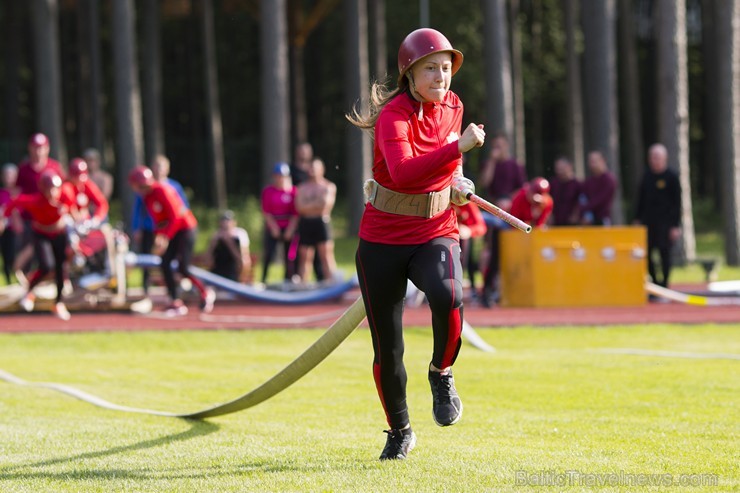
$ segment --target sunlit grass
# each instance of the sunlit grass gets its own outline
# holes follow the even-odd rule
[[[384,442],[384,419],[372,379],[370,339],[366,329],[360,329],[313,372],[276,397],[247,411],[201,422],[108,411],[49,390],[0,384],[0,490],[13,492],[220,491],[459,491],[542,490],[531,482],[553,473],[657,475],[705,474],[719,486],[690,490],[737,491],[740,485],[737,455],[740,382],[737,378],[737,360],[720,359],[721,354],[740,354],[740,325],[675,326],[657,325],[628,327],[487,329],[479,332],[498,352],[489,355],[465,344],[455,368],[457,385],[466,407],[462,421],[451,428],[439,428],[432,423],[426,369],[433,342],[428,328],[409,328],[406,333],[410,413],[419,441],[407,462],[381,464],[377,459]],[[283,367],[321,335],[317,330],[272,330],[0,335],[0,367],[28,380],[63,382],[121,404],[174,411],[193,411],[232,398],[254,387]],[[710,356],[706,359],[612,354],[612,348],[631,348]],[[529,475],[530,487],[516,485],[522,474]],[[638,489],[664,492],[664,485]],[[631,491],[639,488],[620,485],[616,489]],[[576,490],[593,490],[575,483]]]

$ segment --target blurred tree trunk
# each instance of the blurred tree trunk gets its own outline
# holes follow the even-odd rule
[[[519,25],[520,0],[509,0],[508,21],[510,35],[511,51],[511,73],[513,100],[513,109],[514,127],[513,135],[509,135],[509,139],[513,139],[512,146],[516,158],[522,163],[526,163],[527,160],[526,145],[525,110],[524,97],[524,89],[522,67],[522,43]]]
[[[484,8],[484,55],[487,62],[485,66],[485,82],[487,90],[486,109],[487,130],[491,136],[496,132],[503,132],[512,140],[515,134],[514,123],[514,100],[512,92],[512,71],[509,44],[509,37],[508,20],[505,0],[483,0]]]
[[[288,46],[288,37],[286,13],[286,0],[260,0],[261,25],[260,29],[261,61],[259,70],[261,74],[261,126],[262,136],[261,140],[262,156],[261,168],[263,186],[269,182],[271,170],[276,162],[289,162],[290,130]]]
[[[291,112],[292,148],[301,143],[309,141],[308,123],[305,80],[305,55],[304,57],[306,38],[301,34],[302,26],[305,21],[305,16],[302,3],[296,0],[289,0],[289,36],[291,41],[289,47],[290,76],[291,90]]]
[[[719,158],[722,165],[722,198],[724,223],[725,252],[727,265],[740,266],[740,143],[739,139],[740,131],[740,29],[740,0],[713,0],[715,12],[722,14],[716,16],[716,43],[715,47],[718,59],[724,61],[719,68],[719,76],[714,87],[710,87],[708,91],[716,91],[723,103],[720,107],[718,131]],[[721,4],[724,8],[720,9]]]
[[[369,0],[369,36],[372,59],[370,65],[372,68],[370,75],[373,80],[381,81],[388,75],[387,43],[385,5],[385,0]]]
[[[350,108],[359,102],[364,107],[369,99],[369,86],[367,32],[367,0],[344,0],[345,46],[345,58],[344,69],[346,108]],[[347,124],[345,147],[346,157],[347,195],[350,199],[349,208],[350,217],[349,234],[356,234],[359,229],[360,220],[364,209],[363,186],[365,181],[370,175],[371,149],[369,134],[350,124]]]
[[[218,82],[218,66],[216,54],[213,9],[212,0],[200,0],[204,51],[204,85],[206,93],[206,125],[208,136],[208,159],[207,164],[212,164],[213,174],[213,187],[212,192],[215,205],[222,210],[227,209],[227,192],[224,154],[223,133]]]
[[[723,186],[723,182],[719,152],[720,118],[723,102],[719,91],[713,89],[720,77],[720,71],[725,59],[720,59],[720,52],[717,48],[719,44],[717,30],[718,17],[717,9],[720,2],[711,0],[703,3],[701,12],[702,22],[702,56],[704,68],[704,85],[705,89],[702,127],[703,131],[702,156],[703,163],[702,170],[703,187],[698,191],[702,197],[709,197],[713,204],[715,210],[721,210],[723,201],[721,191]]]
[[[619,71],[621,78],[620,104],[623,109],[621,115],[624,147],[622,154],[626,166],[623,166],[624,174],[623,188],[626,196],[634,196],[637,190],[645,168],[645,151],[643,139],[642,112],[640,97],[638,63],[635,39],[634,17],[632,8],[633,0],[618,0],[619,21],[618,25]]]
[[[145,161],[147,165],[151,164],[156,155],[165,153],[163,120],[161,48],[161,9],[160,2],[154,1],[143,1],[142,28],[144,50],[142,50],[142,85],[141,100],[143,104],[143,118]]]
[[[308,13],[304,12],[304,2],[300,0],[288,0],[288,26],[290,43],[289,48],[289,67],[291,90],[291,126],[293,147],[300,143],[309,141],[309,125],[308,121],[305,74],[305,48],[308,38],[315,29],[337,5],[340,0],[320,0],[313,5]]]
[[[532,64],[531,70],[535,74],[533,85],[536,89],[532,91],[530,98],[531,109],[528,128],[530,133],[527,167],[533,176],[540,176],[544,175],[543,156],[543,125],[544,101],[543,94],[546,90],[542,83],[543,77],[540,77],[542,70],[540,62],[543,58],[543,11],[542,0],[531,0],[530,44],[531,58],[536,62]]]
[[[100,24],[98,0],[79,0],[77,12],[80,81],[78,102],[79,108],[79,144],[81,151],[91,146],[101,152],[101,165],[105,166],[104,139],[104,125],[102,107],[102,72],[100,48]]]
[[[32,26],[35,68],[33,77],[36,82],[36,127],[33,131],[39,131],[47,135],[50,140],[51,156],[66,164],[67,159],[66,148],[62,119],[61,79],[59,45],[58,4],[57,0],[33,0],[32,7]]]
[[[6,62],[4,106],[6,120],[7,136],[9,143],[9,160],[17,162],[25,152],[25,143],[20,116],[20,106],[21,84],[20,74],[21,66],[21,55],[25,39],[23,32],[24,19],[23,4],[19,2],[7,2],[5,12],[5,31],[4,36]]]
[[[625,221],[622,205],[622,187],[620,175],[619,138],[617,95],[616,50],[615,28],[616,22],[615,0],[585,1],[581,2],[581,18],[584,37],[584,70],[587,150],[601,150],[605,155],[611,171],[616,175],[618,185],[613,204],[612,219],[614,224],[621,224]]]
[[[127,225],[131,225],[131,216],[133,205],[133,193],[127,185],[129,172],[138,164],[142,162],[142,129],[141,98],[138,80],[138,66],[134,38],[135,12],[132,0],[115,0],[112,5],[112,47],[113,55],[115,114],[116,127],[115,131],[116,143],[116,169],[123,214]]]
[[[658,131],[659,141],[666,146],[669,156],[669,166],[678,171],[682,190],[682,240],[679,244],[679,261],[690,261],[696,259],[696,246],[694,230],[689,161],[688,71],[687,60],[686,14],[685,0],[658,0],[654,6],[655,10],[657,50],[657,77]]]
[[[576,175],[581,181],[585,176],[584,151],[584,136],[580,61],[580,54],[576,42],[578,31],[578,12],[579,0],[563,0],[563,5],[566,39],[567,112],[567,151],[573,162]]]

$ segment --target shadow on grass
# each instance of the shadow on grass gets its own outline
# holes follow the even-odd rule
[[[71,473],[67,471],[61,471],[53,473],[47,471],[27,472],[28,469],[38,468],[67,463],[78,464],[79,461],[104,457],[135,451],[154,448],[180,441],[186,441],[198,437],[208,435],[217,431],[220,427],[212,422],[186,419],[182,420],[190,424],[190,428],[181,432],[150,439],[127,445],[123,445],[101,450],[82,453],[70,456],[44,460],[39,462],[9,466],[0,468],[0,480],[18,480],[34,478],[51,478],[58,475],[58,479],[72,478],[76,476],[91,478],[99,478],[107,476],[114,477],[126,476],[126,472],[119,470],[111,470],[107,471],[93,470]]]

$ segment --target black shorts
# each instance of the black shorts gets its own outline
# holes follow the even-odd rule
[[[301,217],[298,225],[299,245],[306,246],[315,246],[318,244],[326,242],[332,239],[331,230],[328,218],[320,217],[305,218]]]

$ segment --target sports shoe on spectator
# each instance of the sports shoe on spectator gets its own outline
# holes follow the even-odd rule
[[[453,375],[450,368],[443,373],[430,371],[428,375],[433,398],[433,417],[436,424],[440,426],[447,426],[452,425],[458,422],[462,415],[463,406],[455,388]]]
[[[130,310],[136,313],[147,314],[151,312],[153,308],[153,305],[151,299],[146,297],[138,301],[134,302],[130,305]]]
[[[414,447],[416,443],[416,437],[413,431],[410,428],[405,430],[383,430],[388,435],[387,438],[386,444],[379,458],[381,460],[402,460],[406,459],[409,453]]]
[[[68,321],[71,319],[71,315],[63,302],[57,302],[52,308],[52,313],[58,318],[64,321]]]
[[[184,304],[182,300],[174,300],[165,310],[165,315],[169,317],[183,316],[188,314],[188,308]]]
[[[204,295],[201,297],[200,308],[203,313],[209,313],[213,310],[216,297],[216,292],[212,288],[208,287],[205,291]]]
[[[35,295],[32,293],[27,293],[24,297],[19,300],[19,304],[24,311],[29,312],[33,311],[35,303]]]

